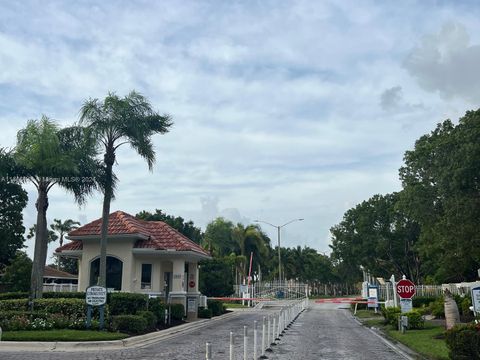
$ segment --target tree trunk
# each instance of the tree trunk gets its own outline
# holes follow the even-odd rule
[[[106,269],[107,247],[108,223],[109,223],[110,205],[113,191],[112,190],[112,172],[113,164],[115,160],[115,155],[113,151],[107,151],[104,158],[106,166],[106,178],[104,199],[103,203],[102,218],[102,223],[100,245],[100,259],[99,274],[98,285],[106,287]]]
[[[446,329],[448,330],[455,326],[456,324],[460,322],[460,317],[458,307],[451,293],[447,288],[444,293],[444,307],[446,323]]]
[[[37,215],[34,256],[31,277],[31,292],[30,297],[33,299],[42,298],[43,292],[43,278],[48,246],[46,213],[48,208],[48,202],[47,189],[48,185],[41,182],[38,188],[38,196],[36,204]]]

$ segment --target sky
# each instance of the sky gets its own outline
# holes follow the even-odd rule
[[[14,1],[0,0],[0,147],[14,148],[17,132],[30,120],[46,115],[65,127],[77,122],[81,105],[89,98],[103,99],[111,90],[122,97],[134,89],[148,98],[156,112],[170,114],[175,124],[168,134],[153,137],[157,158],[152,173],[145,162],[126,145],[119,149],[115,170],[120,180],[112,211],[122,210],[131,214],[158,209],[175,216],[181,216],[203,228],[218,215],[247,225],[258,219],[279,225],[300,217],[305,219],[282,228],[281,246],[308,246],[329,254],[330,228],[340,222],[346,210],[374,195],[401,190],[398,174],[405,151],[412,149],[416,139],[434,129],[437,123],[449,118],[455,122],[468,110],[477,109],[480,99],[480,4],[475,1],[276,1]],[[47,220],[70,218],[85,223],[101,217],[102,195],[96,194],[81,208],[63,190],[54,188],[50,193]],[[35,188],[26,184],[30,202],[24,212],[24,224],[28,229],[35,221]],[[262,226],[276,244],[276,228],[266,225]],[[27,240],[27,253],[33,255],[33,243]]]

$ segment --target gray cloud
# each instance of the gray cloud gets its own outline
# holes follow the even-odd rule
[[[444,25],[438,33],[424,36],[419,46],[413,49],[404,62],[404,66],[408,71],[418,82],[421,87],[428,91],[437,92],[445,98],[463,98],[477,105],[480,100],[480,73],[477,68],[480,61],[480,44],[470,44],[470,39],[465,27],[458,23],[449,23]]]
[[[420,109],[424,106],[421,103],[417,104],[413,104],[407,103],[404,99],[403,90],[401,86],[396,86],[384,90],[380,96],[380,105],[382,110],[390,112],[406,112]]]

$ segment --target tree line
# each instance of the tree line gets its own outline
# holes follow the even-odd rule
[[[477,271],[480,267],[480,233],[479,229],[480,207],[480,110],[467,112],[455,125],[450,119],[439,123],[433,131],[420,137],[415,143],[414,149],[405,152],[403,166],[398,170],[403,190],[391,194],[375,195],[345,213],[341,222],[331,228],[332,242],[332,259],[339,270],[343,268],[343,276],[352,280],[360,278],[360,267],[378,276],[403,275],[419,283],[439,283],[469,281],[477,279]]]

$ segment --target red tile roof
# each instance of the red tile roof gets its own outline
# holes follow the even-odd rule
[[[44,271],[44,277],[55,278],[61,278],[78,279],[78,276],[67,272],[58,270],[49,266],[45,266]]]
[[[148,221],[140,220],[127,213],[121,211],[117,211],[109,215],[108,235],[140,234],[148,237],[148,240],[137,240],[133,248],[142,248],[160,250],[165,250],[170,249],[178,251],[191,251],[210,256],[208,252],[179,232],[164,222],[158,221]],[[92,222],[70,232],[69,237],[95,236],[99,236],[101,232],[101,218]],[[75,240],[64,245],[55,251],[60,252],[67,250],[82,250],[82,242]]]

